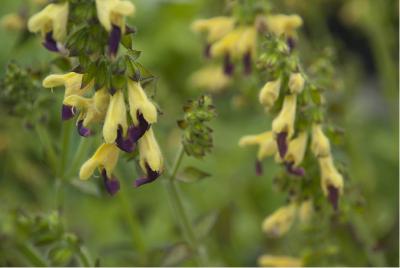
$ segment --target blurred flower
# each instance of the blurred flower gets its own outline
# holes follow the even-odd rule
[[[309,200],[303,201],[300,205],[299,210],[298,212],[300,221],[302,224],[306,224],[309,223],[309,222],[312,217],[314,212],[313,202],[310,198]]]
[[[82,96],[90,90],[94,83],[90,83],[82,88],[82,82],[83,74],[72,72],[70,72],[66,74],[56,74],[50,75],[45,78],[42,83],[43,87],[53,89],[54,87],[63,86],[65,87],[64,99],[71,95],[75,95]],[[67,105],[62,105],[62,120],[68,120],[75,116],[75,110],[73,106]]]
[[[302,18],[300,16],[296,15],[290,15],[279,14],[275,15],[270,15],[265,17],[265,21],[268,31],[273,33],[279,36],[280,35],[284,34],[289,37],[291,37],[295,35],[295,30],[301,26],[302,26],[303,22]]]
[[[305,154],[308,136],[307,132],[304,131],[299,133],[297,137],[293,139],[289,142],[288,150],[284,158],[286,167],[289,173],[300,176],[304,176],[304,171],[301,167],[300,169],[299,166],[302,162]]]
[[[223,71],[219,66],[215,65],[216,66],[208,66],[201,69],[197,71],[190,76],[189,80],[192,86],[203,89],[207,91],[217,93],[222,91],[228,87],[231,81],[229,77]]]
[[[264,267],[302,267],[303,263],[301,259],[287,256],[281,256],[267,255],[263,255],[259,257],[258,262],[259,266]]]
[[[103,143],[97,150],[93,156],[82,165],[79,176],[81,180],[87,180],[93,173],[96,168],[99,168],[101,174],[103,178],[106,189],[111,195],[115,194],[119,189],[119,183],[117,179],[112,175],[112,173],[118,161],[119,151],[117,147],[113,144],[107,144]]]
[[[290,203],[289,205],[282,207],[277,210],[271,215],[270,215],[263,221],[262,226],[262,230],[267,234],[274,237],[279,237],[287,233],[291,227],[294,221],[296,214],[297,207],[295,203]]]
[[[289,84],[289,88],[292,94],[300,94],[303,90],[305,81],[303,77],[300,73],[293,73],[290,75]]]
[[[61,50],[61,42],[63,42],[66,37],[67,33],[67,28],[69,9],[69,5],[67,0],[63,3],[55,4],[51,4],[47,5],[44,9],[30,18],[28,22],[28,27],[29,31],[36,33],[40,31],[44,40],[43,44],[48,50],[57,52]]]
[[[258,135],[250,135],[242,137],[239,142],[239,146],[244,147],[244,146],[255,145],[259,145],[259,148],[257,156],[256,171],[257,174],[260,175],[262,174],[261,164],[260,162],[267,157],[274,154],[277,150],[276,145],[276,143],[274,139],[272,131],[268,131]]]
[[[267,82],[261,90],[259,94],[259,102],[264,106],[268,108],[272,107],[279,96],[281,84],[281,80],[279,79],[277,80]]]
[[[26,23],[25,19],[19,14],[13,13],[10,14],[8,14],[2,17],[0,23],[2,28],[3,28],[10,31],[20,31],[26,28]]]
[[[128,16],[133,15],[135,11],[135,7],[130,1],[122,0],[96,0],[97,15],[100,22],[107,31],[110,32],[109,43],[109,53],[113,56],[117,55],[118,48],[122,35],[126,33],[125,17]]]
[[[146,177],[137,179],[135,182],[135,186],[138,187],[144,184],[150,183],[159,177],[162,171],[163,167],[163,158],[157,142],[154,135],[152,128],[150,128],[143,136],[139,141],[140,165],[142,169],[146,174]]]
[[[339,173],[334,165],[333,160],[331,156],[325,157],[319,157],[319,162],[321,174],[321,187],[324,193],[328,198],[335,210],[338,208],[338,202],[339,196],[343,191],[343,176]]]
[[[296,107],[297,95],[287,95],[284,99],[283,105],[281,110],[277,117],[273,120],[272,125],[272,129],[276,137],[278,148],[279,153],[281,158],[284,158],[288,148],[287,142],[294,133],[294,125],[296,113]]]
[[[330,149],[330,144],[329,140],[325,135],[322,130],[322,126],[319,124],[314,124],[312,127],[312,140],[311,147],[312,151],[316,157],[325,157],[329,156],[331,152]]]

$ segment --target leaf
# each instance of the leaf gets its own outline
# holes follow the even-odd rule
[[[101,194],[96,184],[90,181],[82,181],[78,179],[75,179],[70,182],[71,185],[80,191],[87,194],[95,196],[100,196]]]
[[[121,43],[125,48],[130,49],[132,48],[132,36],[130,35],[124,35],[121,39]]]
[[[133,61],[136,61],[141,55],[142,51],[130,49],[128,51],[129,58]]]
[[[218,218],[218,212],[213,212],[202,216],[195,221],[195,230],[196,234],[199,239],[202,239],[208,236],[212,229],[216,223]]]
[[[190,167],[186,167],[181,174],[181,176],[178,176],[177,179],[178,180],[182,182],[189,183],[193,183],[201,180],[207,177],[211,176],[212,175],[195,167],[189,166]]]
[[[161,266],[166,267],[176,266],[188,258],[192,255],[192,252],[190,248],[186,243],[182,242],[181,242],[172,246],[167,252],[162,262]]]
[[[73,252],[71,248],[63,246],[59,246],[52,248],[49,252],[49,257],[54,264],[63,266],[67,264],[71,259],[73,255]]]

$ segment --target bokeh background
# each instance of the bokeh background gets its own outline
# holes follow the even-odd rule
[[[341,160],[345,163],[349,173],[349,182],[361,205],[356,210],[358,221],[356,232],[362,237],[352,236],[354,230],[340,227],[325,226],[324,233],[309,233],[323,249],[333,247],[334,253],[323,255],[314,261],[319,265],[345,265],[349,266],[380,265],[399,266],[399,244],[398,87],[398,2],[394,0],[270,0],[274,11],[287,14],[298,13],[303,17],[304,25],[300,31],[300,51],[304,63],[308,64],[328,49],[333,52],[334,64],[341,90],[329,95],[331,120],[344,129],[344,140],[337,145],[343,153]],[[257,104],[257,88],[246,87],[247,95],[238,101],[241,93],[234,87],[214,96],[218,116],[211,124],[214,131],[214,151],[202,160],[185,157],[183,166],[196,166],[212,175],[198,183],[180,185],[185,207],[198,228],[196,232],[203,234],[202,243],[207,248],[210,265],[235,266],[254,266],[258,256],[264,253],[298,256],[308,245],[295,230],[282,239],[269,240],[261,233],[261,221],[283,203],[287,197],[274,189],[273,178],[279,168],[272,159],[265,162],[265,172],[261,178],[254,175],[255,150],[238,148],[237,143],[242,135],[263,132],[272,121]],[[164,176],[154,183],[138,189],[131,186],[138,173],[133,162],[120,161],[118,175],[122,182],[122,190],[116,197],[109,197],[101,191],[96,178],[85,184],[77,182],[78,167],[71,162],[81,138],[72,130],[67,166],[71,174],[62,186],[64,205],[60,218],[66,230],[76,234],[92,260],[103,266],[162,265],[194,265],[193,259],[186,256],[185,248],[179,246],[183,239],[165,189]],[[171,164],[179,146],[180,132],[175,122],[182,117],[182,106],[185,101],[204,93],[188,83],[190,75],[204,64],[202,39],[189,30],[193,19],[221,14],[224,9],[224,0],[134,0],[138,13],[129,21],[139,29],[135,39],[135,48],[143,51],[141,60],[158,78],[155,98],[163,112],[155,131],[167,162]],[[54,211],[60,194],[54,177],[49,169],[39,137],[27,124],[42,124],[56,149],[62,147],[61,130],[66,127],[59,119],[58,112],[62,97],[62,91],[43,91],[50,99],[41,121],[27,122],[25,117],[10,115],[4,107],[0,108],[0,265],[33,265],[19,256],[17,250],[6,246],[5,241],[21,239],[12,218],[18,210],[27,215],[47,215]],[[0,29],[0,75],[4,75],[8,63],[12,60],[23,66],[44,67],[54,56],[44,50],[36,37],[19,45],[19,34]],[[1,0],[0,16],[28,7],[28,0]],[[87,145],[87,150],[80,152],[82,161],[93,152],[100,137]],[[245,80],[240,84],[246,88]]]

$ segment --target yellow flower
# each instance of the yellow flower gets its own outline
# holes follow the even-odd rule
[[[282,108],[278,116],[273,120],[272,125],[272,129],[275,134],[278,134],[283,132],[287,133],[287,137],[290,138],[294,132],[294,125],[296,113],[296,104],[297,100],[296,95],[288,95],[286,96],[285,96]]]
[[[80,110],[80,114],[78,120],[78,131],[81,136],[89,136],[92,132],[87,128],[90,124],[100,122],[104,120],[107,110],[110,96],[106,88],[104,88],[97,91],[92,98],[87,98],[77,95],[73,95],[69,96],[64,99],[63,104],[78,108]]]
[[[191,26],[192,31],[197,32],[206,32],[208,33],[207,37],[207,41],[208,43],[212,43],[218,40],[233,30],[235,22],[234,18],[219,16],[221,17],[216,17],[208,19],[200,19],[193,22]]]
[[[103,143],[97,150],[93,156],[82,165],[79,175],[81,180],[86,180],[90,178],[94,172],[95,168],[105,169],[107,176],[110,177],[112,176],[112,173],[118,161],[119,153],[119,149],[113,144],[107,144]]]
[[[157,122],[157,110],[154,104],[150,101],[142,87],[139,82],[133,81],[129,79],[128,82],[128,98],[131,118],[135,126],[139,126],[139,115],[142,115],[148,124],[152,124]]]
[[[245,29],[241,27],[230,32],[221,39],[213,44],[211,48],[211,56],[216,57],[224,56],[228,54],[232,57],[236,58],[239,56],[238,51],[238,44],[242,36]]]
[[[313,215],[314,211],[313,202],[311,199],[302,202],[299,208],[299,218],[301,223],[303,224],[307,224],[310,220]]]
[[[97,15],[100,22],[107,31],[111,31],[113,25],[120,28],[123,34],[125,31],[125,17],[134,14],[135,10],[135,6],[129,1],[123,0],[96,0]]]
[[[113,177],[112,173],[118,161],[119,155],[119,149],[113,144],[102,144],[97,150],[93,156],[82,165],[79,175],[81,180],[86,180],[90,178],[94,172],[95,168],[99,168],[104,180],[104,184],[107,191],[112,195],[116,193],[119,189],[119,183],[117,179]]]
[[[261,134],[255,135],[250,135],[242,137],[239,142],[239,146],[244,147],[244,146],[255,145],[259,145],[259,151],[258,149],[257,159],[260,161],[269,156],[274,154],[275,153],[277,149],[275,140],[274,140],[272,131],[268,131]]]
[[[25,27],[25,21],[21,15],[13,13],[9,14],[8,14],[2,17],[0,23],[3,28],[10,31],[19,31],[24,29]]]
[[[51,4],[47,5],[44,9],[30,18],[28,22],[28,30],[35,33],[40,32],[44,38],[48,33],[52,33],[51,36],[55,41],[63,42],[67,34],[67,25],[69,10],[69,5],[67,0],[63,3],[57,4]]]
[[[294,221],[296,214],[297,209],[295,203],[292,203],[288,205],[280,208],[271,215],[266,218],[263,222],[262,226],[262,230],[267,234],[271,236],[279,237],[287,233],[291,227]]]
[[[336,210],[337,207],[339,195],[343,193],[343,176],[339,173],[334,165],[333,160],[331,156],[326,157],[319,157],[319,161],[321,176],[321,187],[325,196],[327,196]]]
[[[127,122],[126,109],[125,105],[124,96],[122,90],[117,90],[111,97],[109,106],[107,110],[106,116],[103,128],[103,136],[106,143],[114,143],[116,140],[118,135],[118,131],[121,127],[122,131],[122,136],[125,136],[127,129]]]
[[[272,107],[279,96],[281,84],[281,81],[282,80],[278,79],[273,81],[267,82],[261,90],[259,94],[259,102],[264,106],[268,108]]]
[[[137,179],[135,182],[136,187],[140,186],[144,184],[149,183],[153,181],[158,178],[162,171],[163,167],[163,158],[158,144],[155,138],[152,128],[150,128],[143,136],[138,142],[139,146],[140,160],[139,162],[142,169],[146,174],[146,177]]]
[[[297,167],[302,163],[305,154],[307,142],[308,137],[307,132],[303,131],[295,138],[290,141],[289,144],[288,150],[285,156],[285,161],[289,163],[293,163],[294,166]]]
[[[293,73],[290,75],[289,84],[289,88],[291,93],[294,94],[299,94],[303,91],[305,82],[303,76],[299,73]]]
[[[314,124],[312,128],[312,140],[311,147],[312,151],[316,157],[326,157],[330,155],[331,154],[330,145],[329,139],[326,137],[322,130],[322,126],[319,124]]]
[[[239,55],[244,55],[247,53],[251,54],[254,58],[256,52],[257,34],[256,29],[253,27],[244,27],[244,28],[239,41],[237,45],[237,48]]]
[[[70,72],[66,74],[53,74],[46,77],[43,81],[42,85],[46,88],[52,88],[60,86],[64,86],[65,88],[65,97],[72,95],[78,95],[82,96],[83,95],[88,91],[90,90],[93,85],[93,82],[90,83],[83,88],[81,88],[82,82],[83,74],[81,74],[73,72]]]
[[[87,85],[83,88],[81,88],[83,75],[73,72],[65,74],[56,74],[50,75],[45,78],[42,83],[43,87],[48,88],[52,88],[60,86],[64,86],[65,88],[64,99],[71,95],[75,95],[82,96],[91,89],[93,85],[93,81]],[[75,116],[75,111],[73,106],[63,105],[62,110],[62,120],[66,120],[70,119]]]
[[[301,26],[302,26],[303,22],[301,17],[297,15],[287,15],[279,14],[277,15],[271,15],[266,17],[266,21],[265,21],[268,30],[276,35],[280,35],[284,34],[290,37],[294,35],[295,34],[295,30]]]
[[[189,80],[191,84],[195,87],[199,88],[204,89],[211,92],[220,92],[224,89],[229,85],[231,81],[229,76],[225,75],[222,69],[218,66],[209,66],[199,70],[192,74]]]
[[[287,256],[281,256],[265,255],[261,255],[263,256],[259,257],[258,262],[259,266],[264,267],[302,267],[303,263],[301,259]]]

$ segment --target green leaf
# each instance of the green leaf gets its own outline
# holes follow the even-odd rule
[[[121,43],[124,47],[128,49],[128,50],[132,48],[132,36],[130,35],[123,35],[123,37],[121,39]]]
[[[136,61],[141,55],[142,51],[130,49],[128,50],[128,54],[130,58],[132,61]]]
[[[218,218],[218,213],[216,212],[212,212],[201,217],[195,221],[195,231],[199,239],[202,239],[208,236],[212,229],[216,223]]]
[[[177,177],[177,180],[187,183],[193,183],[201,180],[205,178],[210,176],[212,174],[210,174],[195,167],[189,166],[184,169],[180,176]]]
[[[71,248],[63,246],[59,246],[52,248],[49,252],[49,257],[54,265],[66,265],[71,259],[73,255],[73,252]]]
[[[162,262],[161,266],[166,267],[176,266],[188,258],[192,255],[192,252],[190,248],[186,243],[182,242],[181,242],[172,246],[167,252]]]

